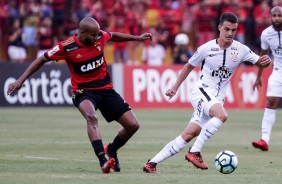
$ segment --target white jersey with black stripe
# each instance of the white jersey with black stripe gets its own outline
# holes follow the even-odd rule
[[[230,79],[234,73],[235,69],[239,66],[239,64],[245,61],[250,62],[254,64],[259,60],[259,56],[253,52],[246,46],[237,41],[233,40],[232,44],[226,49],[221,49],[218,44],[216,38],[206,43],[199,47],[192,57],[189,59],[189,63],[194,66],[198,66],[202,63],[200,82],[199,80],[199,85],[206,88],[205,90],[207,90],[220,100],[224,99],[226,94],[227,88],[230,82]]]
[[[275,70],[282,71],[282,31],[277,31],[272,27],[274,26],[270,26],[264,30],[261,35],[261,47],[263,50],[267,50],[270,49],[274,58],[273,64],[274,64],[273,70]]]

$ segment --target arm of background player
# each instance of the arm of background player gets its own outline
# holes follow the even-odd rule
[[[260,85],[261,88],[262,84],[261,77],[264,67],[259,66],[258,69],[257,77],[255,83],[253,85],[253,89],[254,91],[256,87],[257,89]],[[269,53],[269,49],[267,50],[261,50],[260,55],[261,56],[270,54]]]

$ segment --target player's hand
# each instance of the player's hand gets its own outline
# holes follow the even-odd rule
[[[168,89],[165,94],[165,95],[169,97],[170,100],[176,93],[176,90],[174,89]]]
[[[140,35],[139,38],[140,41],[148,40],[148,39],[152,40],[153,39],[153,35],[150,33],[144,33]]]
[[[264,55],[260,57],[259,64],[260,67],[264,68],[268,67],[271,63],[272,62],[269,56],[268,55]]]
[[[259,86],[260,88],[262,86],[262,82],[260,78],[256,79],[255,83],[253,85],[253,92],[257,87],[257,90]]]
[[[10,85],[8,89],[7,94],[10,95],[16,90],[20,89],[21,88],[23,84],[19,81],[18,80],[13,83],[11,84]]]

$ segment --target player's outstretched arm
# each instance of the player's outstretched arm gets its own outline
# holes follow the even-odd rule
[[[128,34],[117,32],[111,32],[112,36],[110,40],[109,41],[117,42],[130,41],[137,41],[152,40],[153,36],[151,33],[144,33],[138,36],[136,36]]]
[[[170,100],[176,93],[178,89],[182,83],[187,77],[190,73],[195,67],[189,63],[186,63],[183,67],[177,79],[177,80],[172,88],[168,89],[165,94],[169,97]]]
[[[20,89],[27,78],[37,71],[44,63],[48,61],[44,56],[42,56],[33,61],[21,76],[19,79],[18,79],[13,83],[9,86],[7,93],[9,95],[13,93],[16,90]]]

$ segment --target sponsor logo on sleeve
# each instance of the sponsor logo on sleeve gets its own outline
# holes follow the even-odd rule
[[[211,51],[219,51],[219,48],[211,48]]]
[[[78,49],[78,47],[76,45],[75,47],[69,48],[66,49],[67,53],[68,52]]]
[[[47,53],[49,57],[53,55],[58,51],[60,50],[58,45],[52,48],[52,49],[47,52]]]

